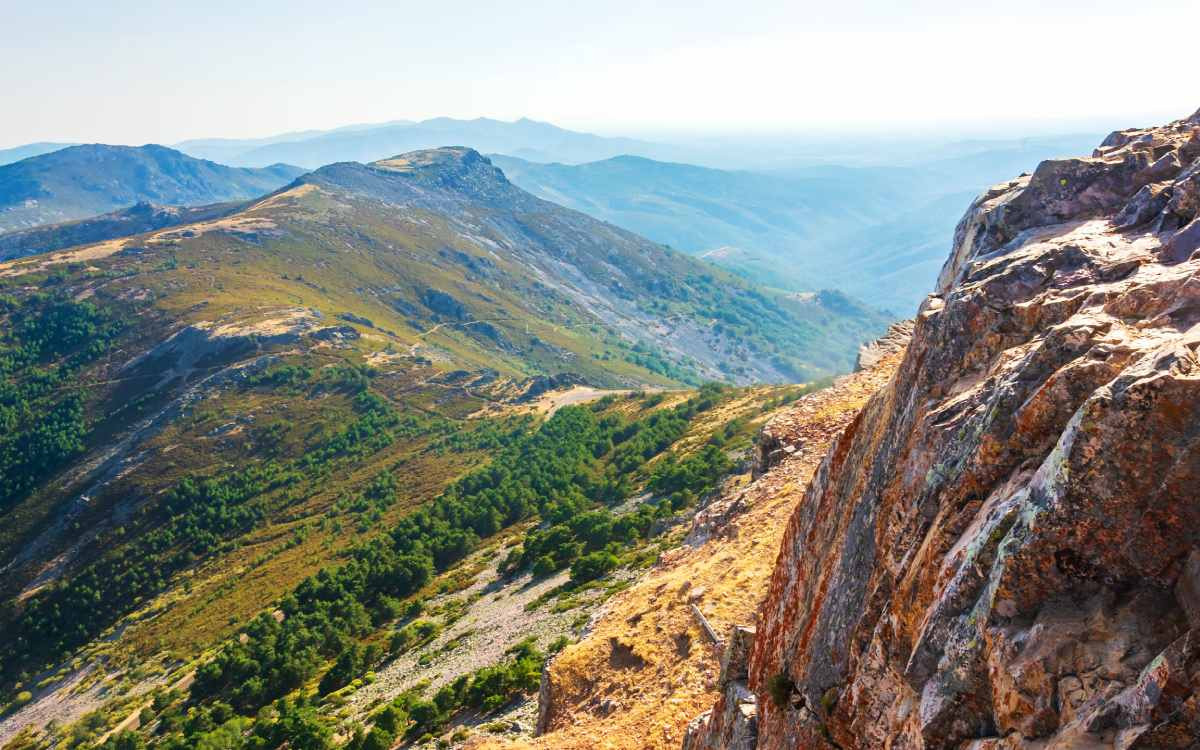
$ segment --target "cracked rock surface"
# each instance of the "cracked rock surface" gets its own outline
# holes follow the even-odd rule
[[[900,368],[831,447],[789,520],[753,640],[747,672],[759,748],[1188,748],[1200,746],[1200,161],[1199,114],[1164,126],[1115,132],[1090,157],[1044,162],[1034,173],[988,190],[967,210],[934,294],[922,305]],[[737,716],[722,703],[689,740],[696,747],[729,747],[720,715]]]

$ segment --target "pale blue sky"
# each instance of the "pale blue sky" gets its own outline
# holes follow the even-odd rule
[[[1193,45],[1182,30],[1200,26],[1200,3],[1195,0],[826,0],[643,2],[518,1],[373,2],[296,0],[173,2],[101,2],[0,0],[0,37],[5,41],[0,76],[0,147],[41,140],[168,143],[201,136],[243,137],[356,123],[444,116],[513,119],[524,116],[602,133],[652,135],[656,132],[787,132],[830,130],[1053,128],[1136,124],[1189,114],[1200,106]]]

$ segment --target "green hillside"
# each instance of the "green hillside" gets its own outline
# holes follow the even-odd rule
[[[366,706],[342,715],[335,699],[386,658],[395,658],[474,600],[443,601],[489,564],[515,593],[554,583],[534,602],[569,635],[572,609],[598,606],[616,571],[647,562],[675,519],[734,467],[764,412],[801,392],[797,386],[749,384],[812,381],[848,368],[855,346],[882,328],[882,318],[839,294],[781,298],[706,264],[517,189],[483,157],[467,149],[440,149],[364,165],[344,162],[315,171],[266,198],[179,225],[0,264],[0,420],[6,428],[0,440],[0,601],[0,699],[0,746],[92,746],[147,707],[145,730],[120,740],[189,748],[233,731],[242,747],[275,746],[306,727],[329,739],[370,719]],[[549,642],[529,643],[438,699],[409,685],[393,708],[409,717],[393,734],[419,738],[465,711],[494,710],[527,688],[526,671]],[[50,703],[61,724],[50,729],[29,720]],[[442,602],[419,622],[410,609],[423,600]],[[604,395],[594,388],[624,389],[589,405],[553,407]],[[710,379],[742,385],[698,387]],[[284,696],[303,701],[271,709]]]

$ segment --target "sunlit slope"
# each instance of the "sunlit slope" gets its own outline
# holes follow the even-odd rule
[[[104,287],[112,292],[154,296],[154,307],[178,322],[259,319],[267,309],[299,308],[353,326],[369,349],[421,355],[452,368],[490,368],[508,374],[572,372],[601,383],[695,382],[701,379],[797,381],[849,368],[857,343],[877,331],[883,319],[850,300],[834,295],[792,300],[767,294],[731,275],[603,223],[536,198],[511,185],[497,169],[473,151],[445,149],[365,165],[346,163],[322,168],[275,194],[223,218],[34,260],[0,273],[14,274],[38,266],[55,273],[73,261],[90,260],[125,277]]]

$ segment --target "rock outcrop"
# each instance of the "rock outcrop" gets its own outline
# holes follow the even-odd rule
[[[1090,158],[1045,162],[1032,174],[991,189],[973,204],[957,229],[954,250],[916,320],[911,341],[896,375],[869,403],[830,449],[787,526],[751,650],[747,687],[756,711],[756,748],[1188,748],[1200,746],[1200,221],[1200,113],[1164,127],[1114,132]],[[688,734],[688,748],[733,747],[734,722],[746,723],[726,694]]]
[[[873,367],[886,357],[901,351],[906,347],[911,338],[914,324],[913,320],[904,320],[892,324],[882,337],[861,345],[857,356],[855,370],[860,371]]]
[[[700,715],[688,725],[683,742],[683,750],[708,750],[712,748],[724,748],[728,750],[754,750],[757,743],[757,698],[747,685],[750,650],[755,634],[755,628],[746,626],[734,626],[722,654],[719,682],[720,695],[713,709]]]
[[[827,410],[827,395],[819,397],[802,399],[796,407],[777,414],[765,425],[756,439],[751,459],[751,471],[754,478],[760,477],[807,446],[814,444],[823,445],[829,440],[829,425],[821,418]],[[881,337],[861,345],[854,373],[867,373],[865,377],[844,376],[837,381],[838,387],[833,393],[837,393],[844,389],[852,390],[891,372],[899,355],[903,353],[912,333],[913,321],[908,320],[893,323]]]

